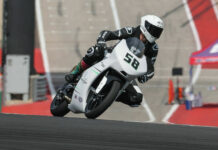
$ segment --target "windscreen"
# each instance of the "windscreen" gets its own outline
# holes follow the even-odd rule
[[[142,41],[141,42],[138,38],[132,37],[133,38],[128,38],[126,41],[128,47],[130,51],[132,51],[137,57],[141,58],[144,54],[145,47]]]

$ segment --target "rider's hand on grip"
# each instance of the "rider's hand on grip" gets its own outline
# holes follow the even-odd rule
[[[145,83],[148,79],[147,78],[147,74],[145,74],[143,75],[139,77],[138,76],[138,81],[141,83]]]
[[[104,45],[100,44],[97,43],[94,47],[95,51],[95,56],[96,56],[100,59],[102,59],[104,57],[104,53],[106,46],[104,48]]]
[[[148,71],[147,73],[139,77],[138,76],[138,80],[140,83],[144,83],[151,79],[154,75],[154,71]]]
[[[96,45],[97,46],[102,47],[100,48],[106,49],[107,47],[106,42],[104,41],[98,41]]]

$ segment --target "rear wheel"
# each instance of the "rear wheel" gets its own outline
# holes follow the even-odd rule
[[[58,99],[58,95],[56,95],[52,102],[50,106],[50,110],[53,116],[63,117],[65,115],[70,111],[68,108],[68,104],[66,100],[62,99]]]
[[[90,90],[89,95],[87,101],[86,109],[85,112],[85,116],[92,119],[96,118],[100,115],[112,104],[118,93],[120,89],[120,83],[118,81],[114,81],[104,87],[101,92],[96,95],[92,90]]]

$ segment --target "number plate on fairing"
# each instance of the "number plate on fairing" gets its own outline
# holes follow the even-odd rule
[[[146,73],[147,71],[147,64],[145,56],[143,56],[140,58],[134,55],[129,49],[126,44],[125,40],[122,40],[114,49],[112,54],[115,60],[116,58],[117,62],[117,63],[112,67],[116,69],[119,68],[118,72],[119,71],[125,71],[128,75],[133,76],[138,76]],[[121,67],[118,67],[119,66]]]

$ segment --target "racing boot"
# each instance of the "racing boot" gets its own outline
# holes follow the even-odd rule
[[[65,75],[65,80],[69,83],[71,83],[75,81],[78,76],[82,74],[82,72],[88,68],[90,66],[88,65],[87,65],[82,59],[77,65],[73,67],[73,68],[69,74]]]

